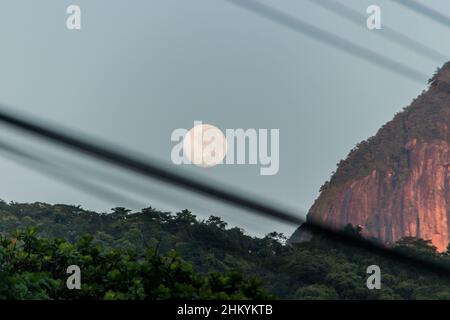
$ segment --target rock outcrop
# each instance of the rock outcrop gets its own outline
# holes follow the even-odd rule
[[[376,238],[386,243],[393,243],[404,237],[414,237],[430,240],[439,251],[445,251],[450,239],[450,136],[449,132],[450,122],[450,64],[446,63],[430,80],[430,88],[422,93],[411,105],[380,129],[377,135],[358,145],[349,155],[347,159],[340,162],[330,181],[322,186],[320,195],[308,212],[308,220],[338,229],[348,224],[361,225],[363,236]],[[290,240],[303,239],[300,228]]]

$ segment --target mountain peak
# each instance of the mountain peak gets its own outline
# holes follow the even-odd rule
[[[414,237],[430,240],[439,251],[445,251],[450,239],[450,97],[450,63],[445,63],[430,80],[430,89],[425,91],[406,108],[381,128],[376,135],[358,144],[349,154],[346,159],[341,161],[331,179],[322,186],[318,198],[310,209],[307,220],[322,224],[335,229],[341,229],[348,224],[360,225],[364,236],[378,239],[385,243],[393,243],[405,237]],[[296,234],[297,239],[303,238]]]

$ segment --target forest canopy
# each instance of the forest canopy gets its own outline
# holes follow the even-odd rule
[[[269,299],[273,298],[292,299],[450,299],[448,280],[419,268],[369,253],[363,249],[344,246],[320,236],[314,237],[311,241],[287,245],[285,236],[276,232],[270,233],[263,238],[252,237],[239,228],[229,228],[226,222],[215,215],[200,221],[189,209],[174,213],[160,211],[150,207],[134,212],[125,208],[113,208],[110,213],[98,213],[85,210],[78,206],[63,205],[6,203],[1,201],[0,209],[0,298],[7,299],[170,299],[174,298],[195,299]],[[450,264],[448,253],[439,254],[429,241],[406,237],[396,244],[398,248]],[[381,290],[369,290],[366,285],[367,266],[379,265],[382,271]],[[68,265],[78,265],[81,271],[81,290],[69,290],[66,286]],[[359,233],[359,229],[347,226],[343,232]]]

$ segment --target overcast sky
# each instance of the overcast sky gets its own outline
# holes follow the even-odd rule
[[[276,176],[260,176],[258,166],[250,165],[219,166],[207,169],[184,165],[177,169],[226,183],[284,204],[302,213],[306,212],[318,195],[318,189],[354,145],[372,135],[425,88],[427,83],[416,83],[285,28],[221,0],[134,0],[130,1],[112,0],[2,0],[0,6],[0,102],[26,113],[114,143],[159,159],[171,166],[170,153],[173,146],[169,137],[175,128],[192,128],[195,119],[210,123],[224,130],[228,128],[280,128],[280,170]],[[383,30],[368,31],[364,23],[359,27],[305,0],[284,0],[280,1],[263,1],[328,31],[415,68],[431,76],[439,63],[428,60],[378,36]],[[27,169],[13,161],[0,158],[0,197],[8,201],[81,204],[84,208],[102,211],[123,203],[112,203],[82,192]],[[391,1],[345,0],[345,4],[364,14],[370,4],[379,4],[383,23],[443,53],[450,53],[450,42],[446,41],[450,30]],[[295,227],[249,216],[211,204],[208,209],[197,209],[202,217],[212,212],[223,217],[227,221],[259,235],[275,230],[290,234]],[[70,32],[66,27],[66,7],[74,3],[81,7],[82,30]],[[179,195],[173,203],[158,198],[157,204],[169,208],[181,208],[191,204],[188,196]],[[445,0],[427,0],[427,5],[450,15],[450,3]]]

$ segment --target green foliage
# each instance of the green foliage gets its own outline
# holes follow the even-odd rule
[[[5,203],[0,201],[0,269],[0,299],[169,299],[174,298],[197,299],[264,299],[272,297],[291,299],[443,299],[450,297],[450,287],[446,278],[442,278],[416,267],[367,252],[362,248],[344,246],[317,234],[310,242],[288,245],[285,236],[274,231],[263,238],[249,237],[241,228],[229,228],[223,220],[215,216],[200,222],[188,209],[174,214],[159,211],[149,207],[135,213],[123,208],[114,208],[110,214],[86,211],[79,207],[63,205]],[[404,253],[431,259],[450,266],[450,253],[439,254],[429,241],[406,237],[397,243],[396,248]],[[382,290],[368,290],[366,286],[366,268],[371,264],[379,265],[382,271]],[[82,290],[67,290],[65,282],[67,278],[66,268],[74,263],[82,269]],[[360,228],[347,225],[342,232],[354,237],[360,237]],[[18,228],[26,231],[15,232]]]
[[[0,240],[0,298],[7,299],[133,299],[141,300],[148,299],[264,299],[271,297],[261,287],[257,280],[244,278],[240,273],[200,275],[193,270],[192,265],[184,262],[174,250],[167,255],[161,256],[152,249],[141,255],[129,250],[105,249],[101,244],[95,244],[93,236],[83,236],[74,244],[62,239],[37,238],[35,229],[28,229],[25,233],[18,232],[12,240],[3,236]],[[77,264],[82,271],[83,284],[80,290],[67,290],[65,283],[67,266]]]

